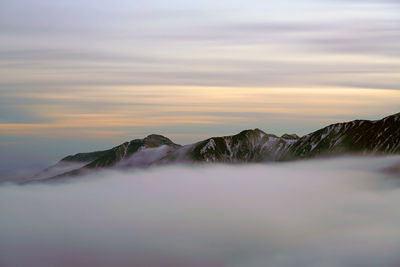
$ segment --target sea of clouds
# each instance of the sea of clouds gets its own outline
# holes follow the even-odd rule
[[[78,179],[53,183],[39,183],[24,185],[4,184],[0,186],[0,266],[144,266],[148,267],[215,266],[400,266],[400,190],[398,178],[384,173],[381,169],[400,162],[400,156],[372,158],[345,158],[256,165],[212,165],[159,167],[139,170],[105,171],[90,174]]]

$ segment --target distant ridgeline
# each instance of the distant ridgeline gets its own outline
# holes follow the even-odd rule
[[[106,168],[136,168],[156,165],[178,163],[249,163],[279,161],[286,161],[310,158],[354,154],[380,155],[385,154],[400,154],[400,112],[377,121],[361,120],[333,124],[304,136],[300,137],[295,134],[285,134],[280,137],[272,134],[268,134],[259,129],[245,130],[236,135],[210,138],[193,144],[183,146],[176,144],[166,137],[159,135],[150,135],[143,139],[136,139],[107,150],[71,155],[64,158],[56,164],[44,170],[27,181],[60,179],[79,175],[91,170]]]

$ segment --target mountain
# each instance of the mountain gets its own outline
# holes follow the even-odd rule
[[[180,145],[174,143],[169,139],[163,136],[159,135],[152,134],[143,139],[138,139],[123,143],[119,146],[113,148],[92,161],[84,167],[88,168],[102,168],[112,166],[121,161],[130,158],[133,154],[146,149],[156,148],[161,146],[165,146],[171,149],[175,149],[181,147]]]
[[[152,134],[143,139],[137,139],[127,142],[108,150],[85,153],[80,153],[66,157],[56,164],[46,169],[28,181],[44,180],[74,176],[92,170],[103,168],[122,168],[145,167],[156,165],[178,163],[238,163],[284,161],[349,154],[400,154],[400,112],[379,120],[372,121],[366,120],[356,120],[349,122],[333,124],[301,137],[294,134],[285,134],[281,136],[266,133],[259,129],[245,130],[236,135],[210,138],[193,144],[183,146],[176,144],[166,137],[159,135]]]
[[[310,158],[322,156],[330,156],[344,154],[396,154],[400,153],[400,113],[398,113],[379,120],[372,121],[366,120],[355,120],[350,122],[333,124],[300,138],[297,142],[294,143],[281,155],[280,160],[292,160],[306,158]]]
[[[272,161],[276,160],[282,151],[286,151],[287,147],[297,141],[299,137],[296,135],[290,135],[286,134],[281,137],[272,134],[268,134],[258,129],[252,130],[245,130],[236,135],[231,136],[215,137],[190,145],[182,147],[167,155],[162,161],[163,162],[185,161],[200,162],[238,163]]]
[[[164,136],[152,134],[143,139],[137,139],[127,142],[108,150],[85,153],[80,153],[68,156],[64,158],[56,164],[46,169],[34,176],[31,180],[42,180],[52,178],[78,175],[91,169],[113,167],[117,165],[123,167],[136,166],[145,166],[149,165],[163,157],[170,151],[178,149],[181,145],[176,144]],[[134,161],[135,158],[139,160]]]

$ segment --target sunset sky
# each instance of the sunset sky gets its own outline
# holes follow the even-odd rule
[[[357,119],[378,119],[400,111],[400,0],[270,0],[219,0],[186,1],[180,0],[87,0],[77,1],[55,0],[1,0],[0,8],[0,175],[16,169],[46,166],[69,154],[109,148],[131,139],[142,138],[151,133],[163,134],[177,143],[186,144],[216,135],[231,135],[248,128],[259,128],[269,133],[295,133],[302,135],[332,123]]]

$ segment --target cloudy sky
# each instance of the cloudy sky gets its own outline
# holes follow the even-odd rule
[[[135,138],[141,138],[151,133],[165,134],[177,143],[185,144],[213,135],[234,134],[245,128],[260,128],[267,132],[279,134],[297,132],[300,136],[330,123],[358,118],[377,119],[400,111],[400,0],[364,0],[340,1],[318,0],[286,1],[236,0],[204,1],[162,0],[69,1],[61,0],[1,0],[0,5],[0,174],[12,169],[47,164],[67,154],[107,148]]]

